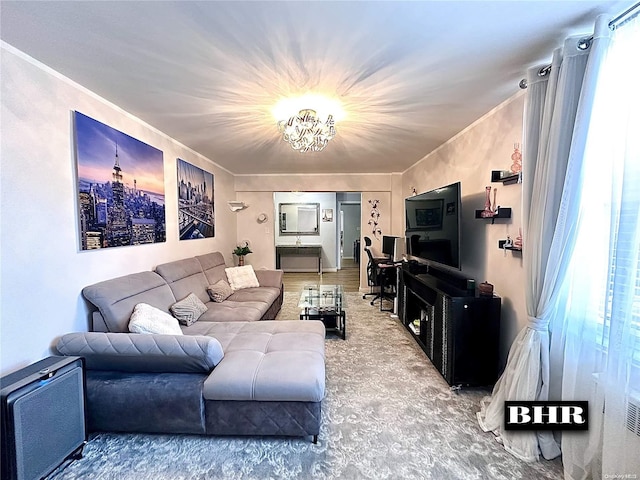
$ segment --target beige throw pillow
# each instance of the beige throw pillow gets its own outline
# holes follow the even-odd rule
[[[230,285],[233,291],[248,288],[259,287],[260,285],[253,269],[251,265],[227,268],[225,270]]]
[[[183,334],[177,320],[169,314],[159,309],[144,303],[140,303],[135,306],[128,325],[129,331],[133,333],[150,334],[158,334],[179,335]]]
[[[207,307],[194,293],[190,293],[187,297],[171,306],[170,310],[174,317],[183,325],[189,326],[196,322],[203,313],[207,311]]]
[[[234,293],[230,285],[224,280],[222,279],[212,285],[208,285],[207,291],[212,301],[217,302],[222,302],[228,298],[228,297]]]

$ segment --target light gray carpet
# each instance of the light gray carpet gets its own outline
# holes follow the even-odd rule
[[[463,389],[458,395],[452,391],[421,350],[397,320],[373,307],[357,293],[348,294],[347,317],[347,341],[333,336],[327,338],[327,395],[323,405],[323,422],[318,444],[314,446],[308,438],[213,437],[170,435],[122,434],[101,434],[92,437],[84,450],[84,457],[51,475],[55,480],[72,479],[261,479],[557,479],[563,477],[560,460],[527,464],[506,453],[492,435],[482,432],[475,419],[480,399],[488,390]],[[297,295],[287,293],[279,319],[298,318]]]

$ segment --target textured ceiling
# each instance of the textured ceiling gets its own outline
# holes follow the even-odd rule
[[[154,2],[14,2],[2,1],[0,7],[1,39],[112,102],[236,174],[251,173],[366,173],[401,172],[503,101],[515,94],[527,67],[550,60],[551,52],[568,33],[588,33],[597,13],[618,14],[632,2],[586,1],[544,1],[306,2]],[[340,100],[347,117],[336,125],[337,136],[322,153],[294,153],[279,137],[271,109],[282,96],[322,93]]]

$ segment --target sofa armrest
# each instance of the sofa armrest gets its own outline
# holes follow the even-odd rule
[[[259,283],[263,287],[275,287],[280,289],[282,287],[283,275],[283,270],[254,270]]]
[[[206,336],[92,332],[80,332],[63,335],[57,343],[56,348],[63,355],[84,356],[87,369],[96,370],[135,372],[154,372],[177,373],[210,372],[222,359],[224,354],[218,339]]]

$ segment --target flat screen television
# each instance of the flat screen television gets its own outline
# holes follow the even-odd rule
[[[405,199],[406,228],[405,232],[407,253],[413,257],[424,260],[429,263],[443,266],[453,269],[461,270],[460,236],[461,228],[461,188],[460,181],[452,184],[431,190]]]

